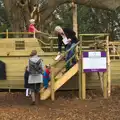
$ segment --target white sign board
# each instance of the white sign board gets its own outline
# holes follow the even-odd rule
[[[107,63],[106,52],[83,52],[83,68],[84,72],[105,72],[107,69]]]

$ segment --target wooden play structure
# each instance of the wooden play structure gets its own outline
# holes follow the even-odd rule
[[[55,91],[59,88],[65,83],[72,77],[77,73],[78,73],[78,77],[77,80],[79,80],[79,87],[78,85],[79,91],[79,98],[84,99],[86,99],[86,80],[89,81],[90,77],[89,80],[86,76],[89,74],[89,76],[94,76],[91,73],[88,73],[87,72],[85,77],[85,74],[83,71],[82,58],[82,53],[85,51],[106,51],[107,56],[107,68],[106,72],[103,73],[103,75],[100,75],[100,73],[97,73],[98,78],[101,83],[101,87],[103,91],[104,98],[107,98],[110,92],[110,77],[107,76],[110,74],[110,63],[108,61],[110,61],[109,58],[109,48],[108,50],[109,42],[109,38],[108,34],[98,35],[94,35],[90,34],[88,35],[80,35],[80,41],[76,44],[76,48],[78,45],[78,49],[79,49],[77,54],[78,56],[78,63],[74,66],[67,72],[56,80],[57,75],[61,73],[61,72],[65,66],[62,66],[58,72],[56,73],[55,69],[56,67],[61,61],[59,61],[52,65],[52,71],[51,84],[47,90],[42,90],[41,95],[41,99],[44,100],[48,98],[51,94],[51,99],[54,100],[55,98]],[[97,48],[96,47],[98,40],[100,40],[100,39],[93,41],[94,40],[89,40],[83,41],[83,37],[87,37],[85,36],[89,37],[88,36],[93,38],[94,37],[98,37],[98,38],[102,37],[103,38],[104,36],[104,40],[101,40],[101,43],[105,45],[101,48],[101,45],[99,49]],[[97,78],[96,77],[96,76],[93,77]],[[64,58],[64,55],[63,56]],[[71,59],[72,61],[72,58]]]
[[[119,47],[120,43],[119,42],[115,42],[109,41],[109,34],[80,34],[79,37],[79,41],[75,46],[77,50],[75,51],[77,51],[75,55],[78,59],[78,60],[77,64],[72,67],[68,72],[64,73],[63,73],[66,64],[62,58],[59,61],[55,62],[54,59],[57,50],[56,37],[49,37],[47,42],[40,39],[35,38],[35,36],[32,38],[25,37],[9,38],[10,33],[11,34],[16,35],[16,34],[21,35],[27,35],[30,33],[18,33],[10,32],[6,31],[8,32],[0,33],[1,34],[5,34],[6,38],[1,39],[0,42],[0,60],[5,63],[6,67],[6,74],[7,78],[4,80],[0,80],[0,88],[3,89],[9,89],[9,91],[12,89],[24,89],[24,71],[26,66],[28,62],[29,55],[31,51],[31,50],[35,49],[38,51],[38,55],[44,60],[44,64],[51,64],[52,68],[51,79],[51,83],[49,83],[49,87],[45,90],[43,87],[40,92],[41,94],[41,100],[45,100],[51,96],[51,100],[55,100],[55,92],[59,89],[64,90],[68,89],[71,90],[75,89],[79,89],[79,98],[84,99],[86,99],[86,89],[94,89],[102,87],[100,88],[102,89],[104,98],[107,98],[111,93],[111,85],[119,85],[120,83],[119,81],[120,77],[119,73],[120,69],[120,64]],[[84,73],[83,70],[82,57],[82,53],[86,51],[89,51],[87,52],[94,51],[92,52],[99,51],[105,51],[107,55],[107,68],[106,72],[102,73],[100,72],[94,72]],[[68,51],[64,53],[63,54],[63,58],[64,58]],[[68,61],[69,63],[72,59],[72,58]]]

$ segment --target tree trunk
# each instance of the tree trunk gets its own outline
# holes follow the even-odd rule
[[[30,13],[28,8],[28,4],[26,0],[22,1],[23,0],[19,1],[21,0],[4,0],[5,7],[8,15],[9,20],[11,24],[12,31],[16,32],[21,31],[26,31],[24,30],[28,27],[28,23],[30,18]]]

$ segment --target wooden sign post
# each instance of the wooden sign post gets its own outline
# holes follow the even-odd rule
[[[82,99],[86,99],[86,73],[91,72],[102,72],[104,77],[103,80],[103,94],[104,98],[107,98],[107,82],[108,78],[107,73],[107,53],[105,51],[101,51],[97,52],[95,51],[91,51],[93,52],[82,52],[82,75],[81,82],[82,86],[81,91],[82,91],[81,93]]]

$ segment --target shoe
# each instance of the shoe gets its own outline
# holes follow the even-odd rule
[[[61,53],[58,53],[58,54],[55,59],[56,61],[60,59],[61,55]]]
[[[43,88],[46,90],[48,87]]]
[[[28,98],[29,94],[29,89],[27,87],[26,91],[26,95]]]
[[[34,101],[29,105],[35,105],[35,101]]]
[[[40,101],[40,93],[35,93],[35,104],[38,105],[39,105]]]

